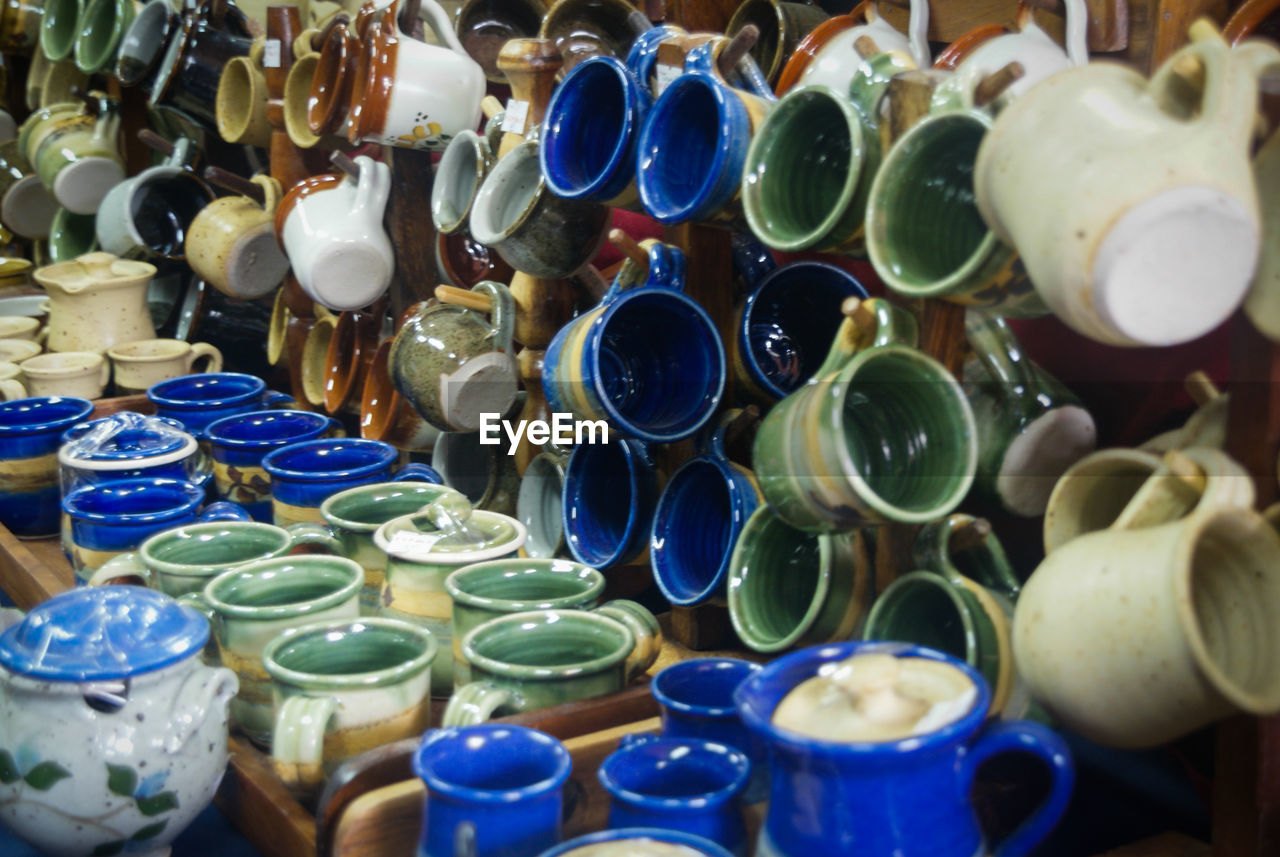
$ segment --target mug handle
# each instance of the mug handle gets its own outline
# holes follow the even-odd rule
[[[201,591],[185,593],[176,599],[179,604],[194,609],[205,617],[210,626],[210,636],[203,649],[203,658],[207,664],[218,664],[221,660],[217,639],[221,635],[222,621],[220,616]]]
[[[403,466],[391,477],[390,481],[394,482],[413,481],[444,485],[444,479],[435,469],[425,463],[413,462]]]
[[[626,682],[630,682],[648,670],[657,660],[665,640],[658,620],[648,609],[636,602],[625,599],[614,599],[588,611],[612,618],[625,626],[632,633],[634,644],[625,662]]]
[[[1022,585],[1016,576],[1000,542],[993,531],[989,531],[969,549],[975,565],[974,574],[966,575],[957,567],[951,557],[951,538],[958,532],[975,525],[978,519],[969,514],[955,513],[926,525],[918,534],[913,547],[913,556],[917,566],[933,570],[948,577],[968,577],[990,590],[1002,594],[1012,602],[1016,602]]]
[[[1176,520],[1188,514],[1200,503],[1208,478],[1199,466],[1182,452],[1173,450],[1165,453],[1160,466],[1146,480],[1126,505],[1109,529],[1116,530],[1129,530],[1153,526]]]
[[[234,502],[224,500],[209,504],[197,517],[197,521],[201,522],[224,521],[251,521],[253,517],[241,506]]]
[[[491,327],[495,350],[509,354],[513,353],[513,334],[516,313],[514,299],[506,285],[486,279],[476,284],[471,290],[488,296],[491,300]]]
[[[27,392],[21,382],[13,378],[0,381],[0,396],[4,401],[8,401],[27,397]]]
[[[978,769],[989,758],[1011,752],[1028,752],[1043,761],[1049,769],[1053,781],[1048,795],[1024,822],[992,850],[996,857],[1024,857],[1047,836],[1065,812],[1073,790],[1074,768],[1067,744],[1048,727],[1029,721],[1012,721],[992,724],[963,755],[958,771],[959,781],[963,794],[968,795],[972,789]]]
[[[261,174],[253,177],[251,181],[262,188],[264,199],[262,206],[263,210],[273,215],[279,205],[282,194],[282,189],[280,183],[269,175]]]
[[[296,408],[298,404],[297,400],[291,395],[278,391],[269,389],[264,392],[263,397],[263,409],[270,410],[282,409],[286,410]]]
[[[195,363],[203,358],[207,362],[200,372],[207,373],[216,373],[221,371],[223,363],[223,356],[218,348],[208,343],[199,342],[192,344],[188,357],[187,373],[192,374]]]
[[[239,683],[236,674],[228,668],[219,666],[206,666],[192,672],[183,683],[174,698],[168,721],[176,726],[166,740],[166,753],[177,754],[195,734],[210,715],[225,707],[238,690]]]
[[[294,696],[284,701],[278,708],[272,734],[272,767],[286,785],[297,789],[311,790],[324,780],[322,765],[324,738],[331,718],[338,706],[337,700],[330,696],[316,697]]]
[[[664,288],[683,293],[687,265],[685,256],[679,248],[653,239],[646,239],[638,243],[648,255],[648,272],[628,256],[624,257],[623,265],[618,271],[613,282],[600,300],[599,306],[605,306],[611,303],[624,292],[636,288]]]
[[[362,155],[355,158],[359,168],[353,212],[367,211],[373,214],[376,221],[380,224],[390,192],[390,171],[388,166],[367,156]]]
[[[1001,398],[1020,420],[1029,416],[1022,402],[1027,395],[1034,396],[1041,391],[1036,374],[1023,349],[1004,318],[971,310],[966,313],[965,328],[967,341],[989,376],[1001,388],[1012,391],[1013,395]]]
[[[819,379],[839,371],[856,353],[867,349],[895,344],[915,347],[918,341],[918,328],[914,317],[908,311],[879,298],[869,298],[858,302],[856,310],[842,321],[827,357],[812,378]]]
[[[290,552],[295,552],[301,548],[319,548],[316,552],[329,554],[338,556],[342,555],[342,544],[335,531],[331,528],[320,524],[308,522],[302,522],[293,524],[285,528],[290,538]]]
[[[88,586],[98,586],[111,584],[132,577],[141,578],[144,586],[151,586],[151,573],[135,551],[116,555],[94,572],[88,582]]]
[[[489,681],[470,683],[454,691],[448,702],[441,721],[442,727],[477,725],[488,721],[499,707],[509,703],[516,703],[519,699],[509,690]]]

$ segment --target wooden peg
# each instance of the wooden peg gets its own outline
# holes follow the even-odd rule
[[[1221,391],[1205,372],[1197,370],[1187,376],[1184,383],[1185,389],[1197,406],[1203,406],[1216,399],[1221,395]]]
[[[340,151],[335,150],[330,157],[330,161],[344,173],[349,176],[358,181],[360,174],[360,167],[355,161],[346,154]]]
[[[73,86],[68,90],[73,97],[82,101],[86,104],[91,114],[97,115],[101,106],[98,96],[91,92],[85,90],[78,86]]]
[[[435,298],[442,303],[451,304],[483,312],[490,312],[492,308],[492,302],[489,296],[485,294],[447,285],[438,285],[435,290]]]
[[[992,533],[992,527],[989,521],[983,518],[972,518],[959,526],[951,532],[947,545],[948,552],[954,554],[981,547]]]
[[[649,259],[648,252],[633,238],[621,229],[615,228],[610,231],[608,236],[611,243],[631,260],[641,267],[643,271],[647,273],[649,266]]]
[[[627,18],[627,26],[637,36],[642,35],[652,29],[654,25],[648,16],[639,9],[630,13]]]
[[[481,104],[482,112],[488,120],[503,112],[504,107],[501,101],[496,97],[492,95],[486,95],[482,100]]]
[[[862,299],[855,297],[849,297],[841,304],[841,313],[853,320],[860,333],[869,336],[874,334],[878,325],[875,314]]]
[[[590,305],[594,305],[599,302],[610,287],[610,283],[595,265],[588,264],[569,278],[572,283],[583,293],[588,300]]]
[[[989,104],[1007,90],[1009,86],[1024,76],[1025,71],[1021,63],[1015,61],[1009,63],[993,74],[985,78],[979,83],[974,92],[974,105],[980,108]]]
[[[175,145],[150,129],[146,128],[141,128],[137,133],[137,138],[152,150],[167,157],[172,155],[175,150]]]
[[[736,459],[735,453],[741,452],[743,460],[749,463],[752,446],[761,419],[759,409],[756,405],[752,404],[740,410],[723,425],[723,445],[731,460]]]
[[[862,35],[857,38],[854,43],[854,49],[860,58],[865,60],[877,55],[882,52],[879,47],[871,37],[866,35]]]
[[[1206,475],[1199,465],[1179,450],[1169,450],[1163,455],[1162,462],[1170,473],[1198,494],[1203,493],[1206,483]]]
[[[748,24],[736,33],[725,47],[721,50],[717,60],[717,67],[723,77],[729,77],[735,70],[740,60],[747,56],[759,39],[760,33],[755,24]]]
[[[224,189],[247,196],[260,204],[266,202],[263,187],[237,174],[216,166],[207,166],[203,173],[205,180]]]

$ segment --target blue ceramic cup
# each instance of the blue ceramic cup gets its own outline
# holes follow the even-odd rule
[[[690,850],[690,857],[733,857],[730,853],[716,843],[699,836],[678,831],[654,828],[623,828],[602,831],[581,836],[565,842],[543,853],[540,857],[577,857],[577,849],[608,843],[633,842],[638,844],[650,842],[683,847]]]
[[[428,730],[412,760],[413,772],[425,782],[428,794],[424,806],[418,857],[455,857],[454,839],[460,825],[469,824],[474,828],[474,857],[535,857],[561,840],[562,790],[573,765],[568,751],[557,739],[535,730],[515,725],[477,725]]]
[[[745,754],[730,746],[694,738],[661,738],[649,735],[626,735],[617,750],[605,759],[598,771],[598,779],[612,798],[608,824],[610,828],[647,827],[673,829],[702,836],[721,845],[738,857],[747,857],[746,831],[739,798],[749,779],[750,764]]]
[[[870,853],[959,857],[993,853],[1006,857],[1023,857],[1047,836],[1067,808],[1075,776],[1067,745],[1047,727],[1028,721],[1006,721],[986,726],[991,693],[983,677],[969,665],[931,649],[905,644],[881,642],[849,642],[810,648],[780,658],[746,680],[735,693],[739,713],[746,725],[769,745],[772,775],[770,802],[757,850],[772,857],[861,857]],[[784,697],[800,683],[816,675],[824,665],[869,652],[942,661],[967,675],[978,691],[973,704],[966,714],[934,731],[896,741],[839,743],[810,738],[772,724],[772,714]],[[968,798],[977,772],[986,759],[1012,752],[1030,753],[1046,764],[1053,780],[1047,797],[1012,834],[1000,843],[986,842]]]
[[[89,416],[94,406],[89,400],[67,397],[39,397],[20,399],[0,403],[0,522],[19,538],[35,538],[56,534],[59,530],[59,470],[57,454],[62,432]]]
[[[543,388],[552,412],[571,412],[583,420],[606,420],[611,428],[624,435],[652,443],[672,442],[692,435],[710,419],[720,403],[726,376],[726,358],[717,328],[700,304],[682,292],[685,275],[685,257],[677,247],[650,240],[642,242],[649,256],[648,271],[628,258],[599,305],[562,328],[549,344],[543,363]]]
[[[267,390],[264,382],[255,376],[241,373],[221,372],[187,375],[161,381],[148,389],[147,396],[155,404],[157,415],[177,420],[199,439],[203,439],[207,425],[225,416],[272,407],[284,407],[295,400],[284,394]]]
[[[76,424],[62,434],[58,457],[62,472],[62,488],[64,493],[82,484],[107,482],[142,477],[155,477],[190,481],[205,489],[212,476],[205,458],[200,453],[196,439],[176,420],[127,412],[119,412],[106,417]]]
[[[654,677],[650,687],[652,694],[661,707],[662,737],[699,739],[721,743],[736,748],[746,754],[752,766],[751,776],[742,798],[751,804],[768,798],[768,752],[762,741],[748,730],[739,717],[733,695],[740,684],[763,668],[759,664],[735,658],[693,658],[676,663],[663,669]]]
[[[249,520],[249,515],[233,503],[213,503],[201,512],[205,491],[190,481],[159,478],[135,478],[104,483],[83,485],[70,491],[63,499],[62,508],[69,520],[69,543],[64,545],[79,580],[87,581],[97,569],[119,554],[135,550],[150,536],[163,530],[198,521]]]
[[[646,548],[658,492],[658,475],[649,450],[644,443],[628,440],[614,440],[606,444],[578,446],[571,455],[565,473],[562,505],[565,539],[571,553],[576,560],[599,570],[639,560]]]
[[[244,413],[221,418],[205,427],[213,463],[213,472],[218,497],[242,504],[255,520],[269,523],[272,519],[270,479],[262,464],[263,458],[272,451],[294,443],[342,434],[340,424],[332,418],[314,412],[289,410]]]
[[[408,480],[438,482],[440,477],[428,466],[410,463],[396,470],[399,451],[389,444],[377,440],[342,438],[319,438],[283,446],[265,455],[260,461],[270,480],[271,506],[271,522],[284,528],[297,523],[323,523],[320,507],[327,498],[343,490],[371,483]]]

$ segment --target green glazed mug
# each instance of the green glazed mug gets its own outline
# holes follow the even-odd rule
[[[79,31],[74,44],[74,57],[77,67],[86,74],[95,74],[109,67],[114,72],[116,54],[124,35],[136,16],[138,0],[86,0],[79,21]]]
[[[728,576],[728,605],[731,621],[740,639],[753,651],[778,652],[792,647],[847,640],[856,633],[866,613],[874,589],[873,572],[864,537],[859,530],[821,534],[794,529],[766,505],[759,506],[749,518],[732,552]]]
[[[815,532],[836,532],[884,522],[924,523],[951,512],[970,490],[977,468],[977,432],[973,414],[959,384],[938,361],[916,349],[917,328],[913,316],[879,298],[856,303],[845,301],[849,317],[842,322],[825,362],[812,379],[775,406],[763,421],[752,448],[755,472],[763,495],[776,514],[792,527]]]
[[[97,92],[97,112],[90,113],[87,104],[80,112],[63,116],[53,116],[38,129],[27,142],[27,150],[42,182],[60,205],[76,214],[95,214],[106,193],[125,178],[123,159],[116,144],[120,121],[119,101]]]
[[[333,554],[340,553],[337,540],[324,534],[294,534],[269,524],[250,521],[218,521],[183,526],[159,532],[142,543],[137,551],[116,556],[98,569],[89,580],[89,585],[102,585],[130,578],[139,578],[147,585],[174,597],[202,591],[213,578],[226,571],[256,561],[280,557],[303,545],[314,546]]]
[[[624,609],[607,615],[603,611],[546,610],[507,614],[479,624],[463,639],[462,650],[475,680],[455,691],[442,718],[443,727],[481,723],[494,716],[521,713],[619,691],[655,663],[662,639],[647,632],[648,626]]]
[[[221,663],[237,674],[240,688],[230,705],[231,720],[251,741],[269,747],[275,718],[270,677],[263,666],[262,654],[269,641],[287,629],[329,619],[357,619],[358,597],[364,574],[356,562],[337,556],[287,556],[257,562],[225,571],[209,582],[202,592],[185,594],[178,600],[203,612],[209,620]]]
[[[336,540],[339,554],[357,562],[364,569],[364,583],[360,595],[361,612],[365,615],[377,615],[388,559],[387,554],[374,543],[374,534],[380,526],[393,519],[413,514],[428,504],[444,498],[456,498],[460,507],[464,505],[460,494],[447,486],[422,482],[405,481],[364,485],[342,491],[327,498],[320,506],[320,515],[326,524],[300,523],[288,527],[289,532],[318,539],[328,537]]]
[[[40,48],[47,60],[55,62],[67,59],[71,56],[79,30],[79,22],[84,6],[84,0],[46,0],[41,25]]]
[[[998,538],[987,521],[967,514],[955,513],[926,525],[917,535],[913,547],[913,558],[916,568],[930,570],[947,577],[963,576],[978,583],[1012,603],[1016,602],[1023,582],[1010,562]]]
[[[295,791],[314,796],[339,764],[366,751],[402,739],[421,736],[430,726],[430,671],[439,646],[428,630],[412,624],[385,618],[334,619],[290,629],[271,640],[262,653],[263,665],[271,680],[275,719],[272,734],[272,764],[276,774]]]
[[[75,214],[64,208],[59,207],[53,216],[48,231],[47,243],[49,263],[70,262],[82,255],[99,250],[95,228],[96,214]]]

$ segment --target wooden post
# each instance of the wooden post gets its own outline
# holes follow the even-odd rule
[[[440,280],[435,258],[437,235],[430,213],[424,209],[424,202],[430,199],[433,177],[431,158],[428,153],[407,149],[388,149],[383,150],[390,167],[392,186],[384,222],[395,253],[395,270],[390,288],[391,317],[399,318],[408,306],[431,297]]]

